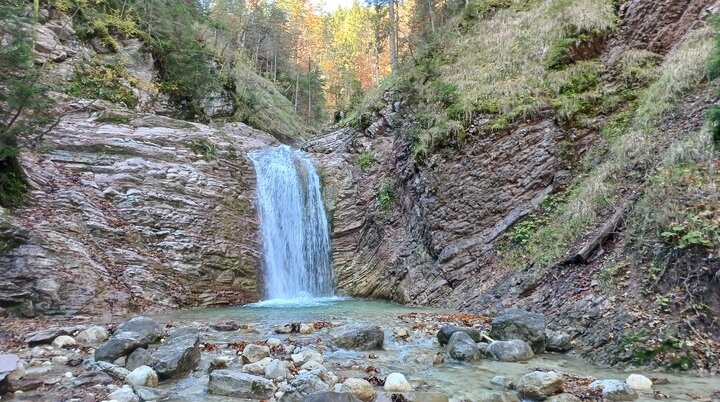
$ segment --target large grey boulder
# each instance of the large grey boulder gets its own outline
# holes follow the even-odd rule
[[[474,328],[466,327],[461,327],[454,325],[445,325],[441,327],[437,334],[437,339],[441,346],[446,345],[449,341],[450,337],[456,332],[461,331],[466,333],[476,342],[480,342],[482,339],[480,331]]]
[[[255,400],[272,398],[276,389],[275,385],[271,381],[261,377],[230,369],[222,369],[211,372],[208,384],[208,392],[214,395],[225,396],[239,398],[255,399]]]
[[[254,363],[266,358],[270,355],[270,351],[269,347],[255,344],[247,344],[243,350],[242,355],[242,359],[246,364],[250,363]]]
[[[624,382],[614,379],[610,379],[608,380],[598,380],[591,383],[588,387],[589,389],[602,390],[602,395],[605,400],[610,401],[630,401],[638,399],[638,394],[631,386]]]
[[[81,343],[87,345],[94,345],[99,344],[108,339],[108,331],[104,327],[100,326],[92,326],[82,331],[76,336],[76,340]]]
[[[133,352],[129,354],[126,360],[125,367],[129,370],[133,370],[139,367],[144,365],[152,367],[155,365],[156,361],[151,352],[144,348],[136,348]]]
[[[147,346],[147,343],[139,333],[127,331],[117,334],[95,349],[95,361],[103,361],[112,362],[121,357],[129,354],[138,348]]]
[[[199,338],[198,335],[186,335],[172,339],[158,349],[153,355],[155,362],[153,367],[157,373],[160,380],[164,380],[172,378],[179,378],[184,376],[197,367],[200,360]]]
[[[495,341],[490,343],[485,351],[489,355],[500,361],[506,361],[510,362],[525,361],[532,359],[535,356],[529,344],[521,340],[511,340],[509,341]]]
[[[126,332],[134,332],[140,335],[140,339],[147,344],[154,343],[166,334],[164,330],[157,322],[149,318],[140,316],[139,317],[135,317],[123,323],[116,329],[115,334]]]
[[[546,328],[545,316],[542,314],[529,312],[516,308],[512,308],[504,311],[492,321],[492,327],[490,337],[496,340],[510,340],[519,339],[529,343],[535,353],[544,353],[546,346],[546,336],[545,332]]]
[[[372,324],[356,324],[354,325],[348,325],[338,328],[331,333],[335,345],[341,348],[359,350],[378,350],[382,349],[384,341],[384,333],[380,327]]]
[[[457,331],[451,336],[447,345],[447,349],[450,356],[455,359],[461,361],[467,361],[472,362],[480,360],[481,356],[477,345],[467,333],[461,331]]]
[[[551,396],[561,393],[563,389],[563,378],[558,374],[552,371],[548,372],[535,371],[521,377],[517,385],[518,390],[523,398],[535,400],[543,400]]]
[[[72,335],[76,332],[85,329],[85,325],[77,325],[79,326],[55,327],[30,333],[26,336],[25,341],[31,347],[51,343],[56,338],[63,335]]]

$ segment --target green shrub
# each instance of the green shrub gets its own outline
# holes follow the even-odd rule
[[[374,164],[375,160],[375,154],[371,151],[365,151],[361,153],[360,153],[357,158],[357,162],[360,167],[364,169],[368,168]]]
[[[122,124],[129,124],[132,120],[130,116],[110,113],[106,113],[98,117],[95,121],[101,123]]]
[[[387,207],[393,202],[395,194],[395,188],[394,184],[388,181],[383,181],[380,186],[377,197],[378,204],[382,210]]]
[[[124,104],[130,108],[134,108],[139,102],[137,98],[127,84],[130,79],[126,74],[122,65],[116,64],[105,64],[97,59],[77,72],[75,77],[66,85],[65,92],[73,96],[107,100],[114,103]]]
[[[217,151],[215,144],[206,139],[202,138],[193,140],[190,146],[191,150],[196,154],[201,156],[204,160],[208,161],[212,160],[215,156]]]
[[[437,103],[445,107],[447,107],[457,102],[459,98],[458,89],[457,85],[440,81],[436,81],[431,84],[429,102],[432,103]]]

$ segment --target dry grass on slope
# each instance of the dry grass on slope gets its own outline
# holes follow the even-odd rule
[[[544,267],[559,260],[567,250],[567,246],[583,235],[590,224],[596,221],[606,208],[620,201],[619,187],[641,183],[663,159],[671,159],[683,154],[714,152],[692,149],[695,142],[682,138],[670,147],[674,139],[664,137],[665,133],[659,131],[658,127],[684,94],[701,83],[705,77],[705,65],[713,49],[713,30],[708,27],[693,32],[675,49],[669,54],[659,70],[659,77],[646,91],[641,98],[634,116],[622,134],[613,144],[604,162],[576,181],[567,199],[567,203],[556,211],[545,226],[532,234],[524,245],[509,251],[505,257],[505,263],[514,266],[525,266],[528,259],[532,259]]]
[[[616,22],[612,1],[606,0],[545,0],[529,2],[514,1],[515,6],[498,10],[490,19],[476,23],[459,41],[451,42],[449,53],[457,56],[455,60],[441,69],[442,80],[457,84],[461,103],[474,109],[500,113],[511,120],[530,116],[550,106],[552,101],[575,76],[591,74],[600,67],[598,62],[589,66],[580,63],[558,70],[548,69],[548,57],[556,44],[571,35],[582,33],[589,35],[601,34],[612,29]]]

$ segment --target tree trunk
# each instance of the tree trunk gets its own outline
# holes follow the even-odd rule
[[[298,112],[299,96],[299,68],[296,74],[296,82],[295,89],[294,110],[296,114]]]
[[[397,28],[395,12],[395,0],[389,0],[389,46],[391,66],[393,72],[395,72],[397,68]]]

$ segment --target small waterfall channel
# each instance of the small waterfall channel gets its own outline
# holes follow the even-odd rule
[[[291,300],[330,296],[333,292],[329,231],[327,219],[322,199],[320,179],[309,156],[305,153],[284,145],[251,152],[249,156],[254,164],[257,180],[257,195],[263,254],[262,261],[265,284],[265,298],[273,300]]]

